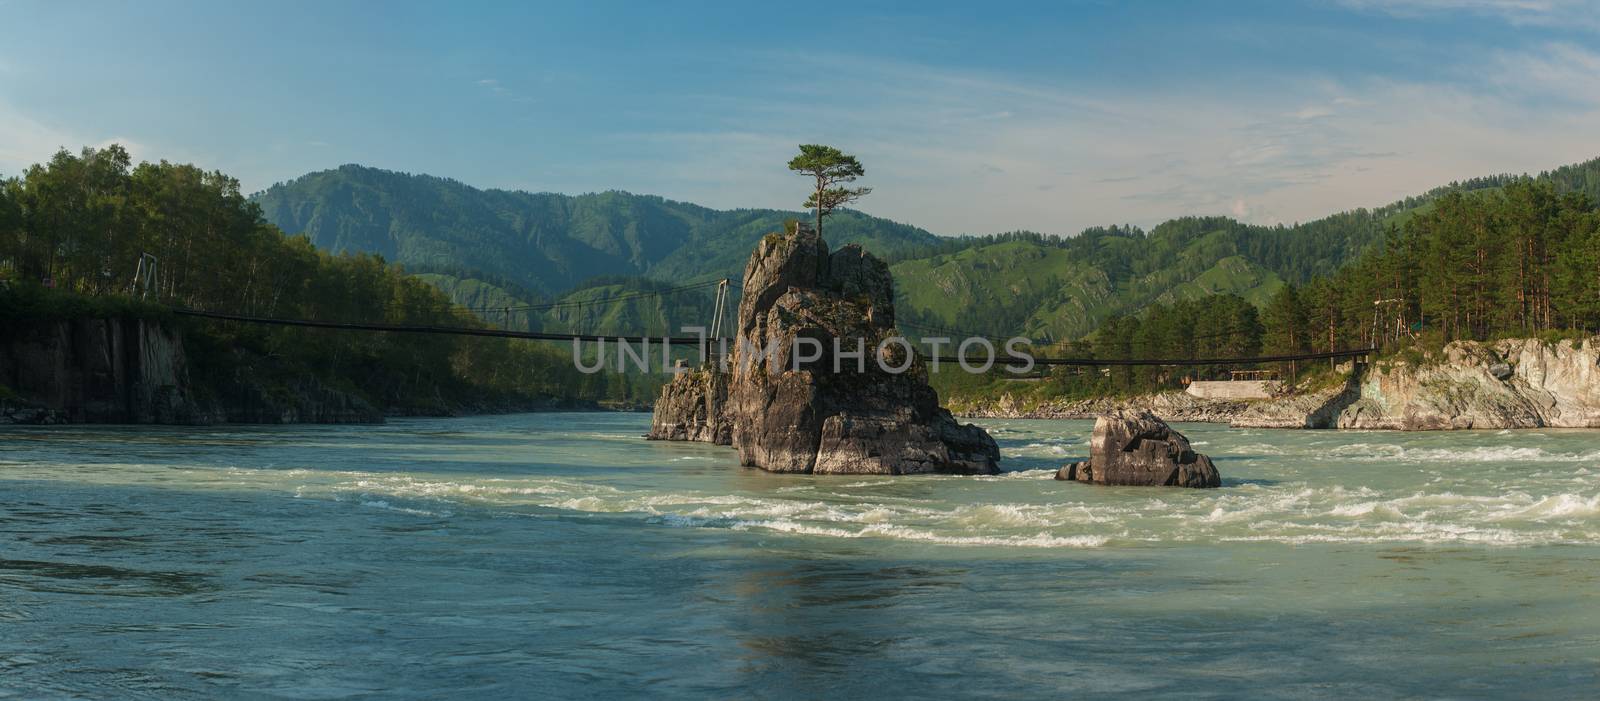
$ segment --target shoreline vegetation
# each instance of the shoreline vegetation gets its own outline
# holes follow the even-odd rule
[[[441,291],[374,254],[328,254],[268,223],[229,175],[166,162],[133,164],[126,150],[114,145],[67,152],[0,184],[0,388],[10,414],[49,420],[198,423],[377,422],[387,415],[441,415],[544,406],[601,406],[601,402],[642,403],[654,393],[653,378],[586,376],[574,369],[565,349],[503,340],[438,336],[394,342],[387,334],[354,334],[315,329],[274,328],[173,318],[170,307],[289,317],[484,327],[488,323],[459,308]]]

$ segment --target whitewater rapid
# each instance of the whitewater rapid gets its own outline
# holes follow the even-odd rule
[[[350,472],[317,475],[294,488],[298,497],[344,500],[369,506],[437,514],[461,508],[496,509],[539,508],[583,514],[634,515],[643,527],[720,528],[826,538],[872,538],[952,545],[1033,548],[1099,548],[1147,544],[1228,542],[1478,544],[1513,546],[1600,543],[1600,452],[1587,432],[1500,432],[1433,434],[1238,430],[1185,425],[1198,446],[1225,467],[1225,487],[1214,491],[1102,488],[1053,482],[1055,465],[1084,453],[1087,422],[1009,422],[993,425],[1009,471],[993,477],[934,476],[907,478],[809,477],[756,474],[733,465],[731,451],[709,446],[672,446],[665,464],[711,466],[746,474],[733,482],[667,477],[644,485],[574,477],[460,479],[443,476]],[[615,445],[632,437],[601,434],[585,436]]]
[[[456,419],[402,419],[383,426],[181,427],[68,426],[0,429],[0,697],[75,698],[447,696],[644,697],[866,697],[888,687],[928,699],[967,696],[974,688],[1024,698],[1064,683],[1079,692],[1143,698],[1246,697],[1392,698],[1455,697],[1589,698],[1600,685],[1600,608],[1593,599],[1600,563],[1600,433],[1572,430],[1418,433],[1240,430],[1210,424],[1177,426],[1219,465],[1223,486],[1204,490],[1102,487],[1052,480],[1061,463],[1085,456],[1090,421],[985,421],[1004,453],[1000,476],[781,476],[743,468],[724,446],[642,441],[648,414],[546,414]]]

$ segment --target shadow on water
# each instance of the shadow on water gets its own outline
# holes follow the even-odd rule
[[[1544,691],[1579,692],[1600,681],[1593,666],[1564,653],[1558,643],[1526,631],[1506,630],[1499,649],[1485,649],[1473,626],[1482,619],[1516,621],[1515,607],[1473,607],[1470,616],[1450,615],[1449,606],[1426,600],[1348,610],[1258,611],[1237,601],[1237,591],[1257,585],[1250,576],[1185,576],[1150,561],[1024,559],[963,564],[867,557],[824,558],[795,552],[751,554],[765,561],[716,589],[732,596],[723,608],[740,652],[737,683],[692,689],[706,694],[737,689],[747,696],[772,698],[948,696],[953,693],[1038,696],[1041,689],[1129,697],[1250,697],[1327,698],[1522,694],[1533,674]],[[1544,662],[1537,670],[1500,657],[1510,647]],[[1428,653],[1415,653],[1421,641],[1429,641]]]
[[[16,586],[30,591],[118,596],[173,596],[197,593],[211,589],[206,575],[186,572],[165,572],[145,571],[112,566],[74,563],[0,559],[0,586]]]
[[[1282,483],[1282,480],[1262,478],[1231,478],[1223,476],[1221,486],[1224,488],[1245,486],[1249,485],[1254,486],[1274,486]]]

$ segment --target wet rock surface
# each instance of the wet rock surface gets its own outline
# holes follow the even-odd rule
[[[1200,488],[1219,487],[1221,482],[1220,475],[1209,457],[1194,452],[1187,438],[1151,413],[1119,411],[1097,417],[1090,442],[1091,456],[1089,460],[1070,463],[1059,470],[1055,479],[1109,485],[1150,486],[1170,486]]]

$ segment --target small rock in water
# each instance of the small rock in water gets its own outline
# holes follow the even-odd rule
[[[1220,475],[1209,457],[1194,452],[1185,437],[1148,411],[1129,412],[1119,411],[1098,416],[1092,435],[1090,460],[1071,463],[1061,468],[1055,479],[1110,485],[1151,486],[1174,486],[1200,488],[1220,486]]]

